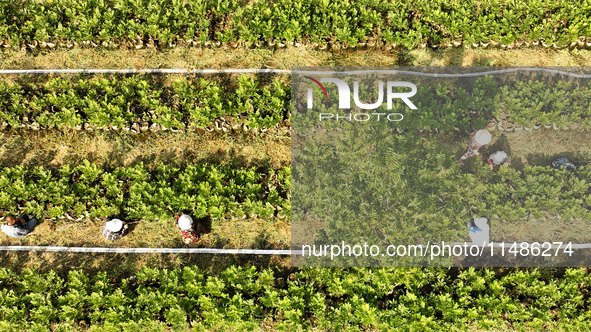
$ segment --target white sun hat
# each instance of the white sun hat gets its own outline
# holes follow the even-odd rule
[[[484,145],[490,143],[492,137],[490,133],[486,130],[480,130],[475,133],[475,139],[479,144]]]
[[[123,225],[123,222],[119,219],[113,219],[107,222],[106,223],[106,229],[112,232],[118,232],[122,229]]]
[[[192,218],[188,215],[184,214],[179,217],[178,222],[179,228],[186,231],[190,230],[192,228],[193,222]]]
[[[495,165],[500,165],[505,162],[508,158],[507,154],[503,151],[497,151],[490,155],[490,157],[492,161]]]

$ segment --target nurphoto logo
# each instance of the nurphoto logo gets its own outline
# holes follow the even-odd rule
[[[417,93],[417,88],[415,84],[409,82],[395,81],[388,81],[385,90],[383,81],[378,81],[378,96],[377,101],[371,104],[362,103],[359,97],[359,81],[353,81],[353,99],[356,106],[361,109],[366,110],[371,110],[376,109],[383,105],[384,101],[384,89],[386,92],[387,109],[392,109],[393,99],[400,99],[412,110],[418,109],[409,98],[413,97]],[[349,85],[343,80],[335,78],[321,78],[320,81],[308,76],[304,77],[315,83],[322,91],[326,99],[329,100],[327,91],[322,83],[334,83],[338,90],[339,101],[338,106],[339,109],[351,109],[351,93]],[[313,109],[313,88],[308,88],[307,93],[307,109]],[[409,92],[394,92],[394,87],[406,87],[412,90]],[[313,85],[307,82],[308,84]]]

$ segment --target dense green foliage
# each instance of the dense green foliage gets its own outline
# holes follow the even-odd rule
[[[230,43],[241,41],[250,44],[285,42],[339,42],[349,47],[379,42],[413,48],[424,42],[438,45],[455,41],[472,43],[493,40],[506,44],[524,40],[542,40],[549,44],[555,43],[561,46],[576,41],[581,36],[591,36],[590,6],[588,2],[558,1],[549,0],[519,1],[498,0],[450,2],[442,0],[432,1],[381,1],[371,0],[355,1],[341,0],[337,1],[317,0],[313,1],[291,0],[243,2],[223,0],[192,0],[188,1],[138,0],[84,1],[78,0],[56,1],[19,1],[2,0],[0,4],[0,38],[13,45],[35,42],[74,42],[91,41],[97,44],[149,42],[153,38],[155,46],[167,47],[180,43],[207,45],[218,42]]]
[[[548,166],[539,166],[527,167],[520,171],[509,167],[503,167],[496,173],[483,168],[474,179],[471,175],[466,175],[465,185],[470,185],[470,189],[467,193],[467,203],[480,215],[490,216],[497,215],[504,219],[513,220],[530,216],[537,218],[543,218],[544,212],[548,212],[552,215],[560,215],[562,219],[569,221],[572,218],[591,218],[591,166],[581,166],[574,172],[555,169]]]
[[[135,75],[128,77],[90,77],[86,76],[49,78],[40,77],[36,80],[26,80],[22,83],[16,82],[0,81],[0,122],[4,121],[13,127],[20,127],[23,123],[36,122],[43,128],[54,128],[66,125],[73,127],[88,124],[100,127],[119,127],[128,126],[133,122],[141,122],[155,123],[168,128],[183,128],[188,127],[203,128],[212,125],[214,120],[224,117],[232,118],[232,125],[246,124],[252,127],[272,127],[290,116],[288,110],[290,91],[283,80],[278,79],[267,83],[259,79],[243,75],[236,79],[183,77],[173,78],[170,84],[161,83],[162,76],[143,76]]]
[[[112,170],[104,170],[97,166],[86,161],[75,167],[67,165],[55,170],[39,167],[30,168],[23,166],[7,167],[0,170],[0,208],[10,212],[28,212],[40,217],[60,217],[67,212],[75,216],[89,215],[93,217],[97,217],[121,214],[132,221],[142,218],[149,220],[157,218],[168,219],[178,211],[186,210],[196,217],[210,216],[215,219],[239,217],[246,215],[270,217],[276,214],[290,216],[290,168],[284,168],[277,172],[261,173],[253,169],[233,169],[229,167],[209,165],[190,165],[182,170],[169,165],[160,165],[158,169],[150,172],[140,163],[132,167],[122,167]]]
[[[412,75],[392,76],[397,79],[411,82],[417,86],[417,93],[411,99],[417,109],[410,109],[404,102],[392,102],[392,109],[385,109],[386,103],[376,110],[355,110],[350,113],[362,112],[367,113],[382,112],[387,114],[395,112],[404,115],[404,120],[397,122],[391,122],[391,126],[404,130],[428,129],[442,131],[461,131],[468,132],[485,128],[488,123],[502,113],[507,116],[506,121],[517,123],[529,128],[536,124],[556,124],[561,127],[576,124],[591,129],[591,88],[588,78],[583,79],[570,77],[566,74],[586,74],[571,68],[564,68],[562,74],[552,74],[544,71],[532,72],[525,70],[502,74],[494,73],[494,69],[486,70],[494,74],[477,77],[446,78],[424,77]],[[317,115],[311,117],[306,105],[307,99],[296,96],[306,96],[305,91],[309,86],[301,83],[301,76],[299,81],[292,81],[294,114],[298,117],[293,120],[296,131],[302,131],[315,126],[319,126],[331,129],[342,126],[343,120],[339,121],[332,119],[320,121]],[[332,85],[327,85],[328,100],[318,97],[314,104],[314,114],[325,113],[335,113],[336,103],[339,99],[338,92]],[[376,80],[387,80],[384,74],[372,76],[367,73],[366,84],[360,83],[360,100],[367,104],[376,101]],[[432,67],[424,70],[430,74],[449,73],[443,69]],[[453,71],[453,74],[475,74],[475,70]],[[346,114],[346,110],[339,110],[338,114],[342,116]],[[421,72],[416,67],[413,72]],[[358,80],[360,75],[356,75],[354,80]],[[346,80],[343,75],[338,78]],[[509,69],[505,67],[499,70]]]
[[[486,330],[501,328],[536,330],[556,328],[586,330],[590,325],[589,274],[583,269],[566,269],[557,279],[552,273],[544,274],[537,270],[514,271],[499,273],[492,270],[416,269],[306,269],[298,271],[285,279],[278,279],[271,270],[258,271],[253,267],[231,267],[215,276],[206,274],[194,266],[170,271],[145,268],[132,277],[119,280],[102,271],[92,276],[79,271],[71,271],[65,279],[52,272],[41,274],[28,269],[19,274],[0,268],[0,324],[3,330],[17,330],[26,327],[35,330],[56,329],[67,331],[83,327],[121,329],[126,331],[203,330],[217,329],[258,330],[266,326],[278,330],[301,330],[315,328],[322,330],[401,330],[442,331],[471,329]]]
[[[93,275],[73,270],[66,276],[25,270],[20,274],[0,268],[0,330],[122,330],[126,331],[213,330],[444,330],[591,330],[590,275],[584,268],[545,274],[545,270],[365,269],[303,269],[283,278],[269,270],[259,271],[252,267],[232,267],[214,277],[192,266],[170,271],[146,268],[131,277],[122,279],[105,271]],[[0,0],[0,42],[1,46],[48,48],[78,45],[114,47],[232,46],[271,47],[289,43],[309,43],[334,49],[391,47],[414,48],[427,44],[445,46],[494,41],[504,44],[537,40],[561,46],[586,45],[581,37],[591,36],[591,6],[588,1],[512,0],[459,1],[295,0],[262,1],[198,0],[72,0],[22,1]],[[356,221],[348,231],[372,240],[396,242],[404,232],[424,232],[426,227],[444,237],[465,230],[465,221],[475,214],[512,220],[532,216],[591,217],[591,167],[579,167],[575,173],[543,166],[520,169],[503,168],[495,174],[478,163],[467,172],[456,166],[457,153],[441,144],[456,138],[449,134],[418,139],[413,133],[398,136],[392,129],[372,146],[378,159],[367,158],[370,151],[352,137],[335,150],[322,144],[311,144],[307,150],[321,153],[323,158],[296,156],[317,165],[294,175],[323,187],[323,191],[300,192],[299,213],[326,214],[327,202],[341,202],[331,215]],[[230,218],[245,215],[290,216],[290,168],[267,173],[252,169],[237,169],[208,165],[193,165],[180,169],[164,165],[150,172],[142,165],[108,170],[87,162],[59,169],[10,167],[0,169],[0,209],[49,217],[122,214],[131,219],[170,218],[175,211],[188,210],[196,217]],[[147,77],[136,76],[121,78],[84,77],[40,79],[36,82],[0,81],[0,121],[15,129],[32,122],[46,129],[86,125],[123,127],[145,122],[171,128],[204,128],[221,118],[231,118],[231,123],[266,129],[290,118],[289,103],[290,87],[281,80],[265,81],[244,76],[234,81],[204,78],[176,78],[170,83]],[[503,111],[514,121],[528,126],[534,122],[590,125],[590,92],[588,86],[567,83],[550,88],[533,80],[519,86],[496,87],[485,82],[480,93],[446,85],[418,94],[422,102],[417,112],[404,112],[409,121],[400,124],[400,129],[475,130]],[[327,234],[343,232],[343,224],[327,223]],[[362,152],[337,161],[336,156],[344,150]],[[383,230],[384,239],[373,238],[375,226]],[[567,94],[577,100],[577,104],[564,104]]]
[[[24,124],[33,124],[37,127],[47,129],[90,125],[96,128],[128,128],[135,123],[182,129],[213,128],[216,121],[222,120],[227,127],[239,127],[244,124],[252,128],[271,128],[291,118],[290,106],[291,88],[284,77],[252,76],[243,75],[234,77],[212,76],[208,77],[132,75],[128,77],[84,76],[34,77],[22,77],[14,81],[0,80],[0,124],[4,122],[11,128],[19,128]],[[550,82],[541,77],[509,80],[501,84],[488,76],[477,79],[471,87],[453,81],[434,84],[420,77],[412,78],[420,88],[413,99],[419,109],[410,111],[403,103],[395,103],[391,112],[399,112],[404,115],[404,121],[391,123],[402,130],[427,129],[445,131],[457,129],[467,132],[485,127],[488,121],[504,112],[509,120],[530,127],[537,121],[544,124],[551,123],[564,126],[576,123],[589,128],[591,115],[591,89],[588,82],[571,80],[566,77],[559,77]],[[299,121],[298,130],[317,124],[317,119],[311,116],[309,125]],[[369,102],[374,98],[372,89],[362,85],[361,90],[367,92]],[[330,100],[338,100],[336,89],[328,89]],[[315,112],[323,112],[323,105],[319,104]],[[297,108],[305,100],[295,99]]]
[[[321,134],[311,135],[296,143],[292,162],[294,166],[293,227],[305,227],[309,215],[321,216],[327,221],[321,241],[328,244],[343,241],[350,243],[416,243],[417,239],[424,241],[464,241],[466,237],[466,222],[476,216],[514,221],[518,229],[520,219],[533,218],[539,220],[560,215],[561,222],[567,222],[574,218],[591,218],[591,167],[581,164],[574,172],[553,168],[548,164],[517,169],[503,165],[498,172],[492,172],[480,157],[473,157],[465,167],[459,167],[457,160],[463,151],[451,149],[448,142],[467,138],[448,134],[428,135],[420,134],[392,134],[384,123],[357,127],[346,131],[328,131]],[[354,257],[356,264],[365,259],[364,264],[372,264],[392,258],[378,257]],[[296,239],[297,243],[311,244],[313,239]],[[533,236],[537,230],[529,230]]]
[[[511,84],[495,87],[493,94],[495,98],[493,102],[499,110],[504,110],[509,116],[509,120],[525,125],[530,125],[538,121],[544,124],[556,123],[562,126],[577,123],[589,128],[591,124],[591,89],[587,80],[583,81],[565,78],[564,80],[555,80],[533,79],[517,81]]]

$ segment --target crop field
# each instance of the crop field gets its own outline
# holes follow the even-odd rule
[[[404,232],[430,232],[447,241],[467,241],[466,222],[475,216],[488,216],[491,241],[568,241],[591,244],[591,80],[558,79],[551,85],[542,77],[498,83],[488,77],[479,78],[473,87],[445,83],[418,91],[419,110],[403,110],[409,121],[368,125],[361,130],[381,136],[368,148],[362,147],[336,122],[297,121],[291,94],[296,90],[289,73],[150,74],[146,73],[0,73],[0,224],[11,214],[28,213],[40,221],[28,236],[17,239],[0,233],[0,330],[21,331],[566,331],[591,329],[591,275],[587,267],[517,268],[511,260],[498,260],[496,268],[434,267],[422,261],[410,268],[328,267],[293,267],[294,257],[283,255],[187,253],[150,253],[9,251],[17,246],[104,248],[238,249],[289,250],[293,239],[312,238],[320,244],[335,236],[353,241],[361,234],[366,241],[381,244],[404,243]],[[586,1],[510,0],[464,1],[326,1],[124,0],[0,1],[0,70],[57,69],[291,69],[295,67],[428,66],[570,66],[571,72],[591,64],[591,4]],[[203,225],[205,231],[195,243],[185,244],[175,220],[181,210]],[[456,161],[465,152],[469,134],[483,128],[492,134],[492,141],[460,166]],[[386,200],[374,200],[382,214],[344,230],[340,221],[357,220],[370,196],[394,199],[397,209]],[[119,240],[106,240],[100,232],[108,216],[129,222],[128,233]],[[482,159],[497,150],[508,151],[512,163],[492,172]],[[577,165],[576,172],[551,167],[552,160],[564,156]],[[303,178],[324,188],[291,187]],[[335,162],[335,151],[357,151]],[[580,252],[579,261],[587,262],[587,252]],[[460,259],[458,265],[470,266],[470,261]],[[293,228],[292,219],[304,220]],[[325,97],[337,98],[334,90]]]
[[[476,47],[498,46],[504,48],[515,47],[514,43],[548,47],[588,47],[589,17],[580,14],[590,9],[587,3],[539,0],[525,2],[495,1],[472,1],[450,4],[444,1],[386,2],[372,1],[297,1],[289,0],[272,2],[198,1],[101,1],[85,2],[77,0],[63,2],[51,1],[15,4],[8,2],[2,4],[3,19],[0,34],[4,47],[27,47],[31,49],[52,49],[58,47],[87,47],[172,48],[177,46],[218,47],[222,45],[257,47],[282,47],[310,42],[322,50],[392,47],[400,46],[410,48],[430,46],[434,48],[465,45]]]

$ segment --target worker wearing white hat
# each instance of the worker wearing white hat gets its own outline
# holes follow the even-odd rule
[[[466,222],[469,230],[469,236],[473,244],[476,244],[480,246],[486,246],[489,242],[489,237],[490,227],[487,222],[487,218],[476,218],[476,216],[473,220]]]
[[[109,240],[113,240],[118,239],[122,237],[126,234],[128,229],[128,225],[121,220],[116,218],[114,218],[107,221],[104,225],[102,229],[102,233],[105,238]]]
[[[491,154],[487,160],[488,165],[491,167],[491,170],[500,166],[504,164],[510,165],[510,161],[508,155],[503,151],[496,151]]]
[[[473,155],[479,155],[478,149],[482,146],[490,143],[492,137],[490,133],[486,130],[479,130],[476,132],[471,134],[468,143],[467,147],[467,151],[458,161],[458,163],[463,164],[464,160],[468,158]]]
[[[204,233],[204,229],[203,224],[199,222],[194,226],[193,219],[188,215],[183,213],[177,214],[177,226],[181,232],[182,237],[184,243],[188,244],[197,241],[199,238],[201,233]]]

